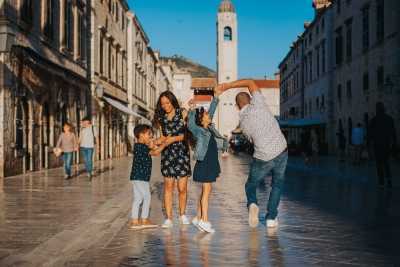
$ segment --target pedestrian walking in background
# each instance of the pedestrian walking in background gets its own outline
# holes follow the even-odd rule
[[[194,155],[193,157],[196,161],[193,173],[193,181],[202,183],[202,191],[199,198],[197,215],[193,218],[192,222],[200,231],[215,232],[208,219],[209,200],[212,188],[212,184],[219,176],[221,171],[218,159],[218,150],[226,151],[228,145],[226,140],[214,127],[212,120],[219,101],[219,91],[217,87],[214,90],[214,97],[212,101],[208,112],[203,108],[194,109],[194,100],[192,99],[188,102],[190,109],[188,115],[187,126],[195,139],[188,138],[189,142],[194,149]],[[217,145],[217,139],[219,145]]]
[[[234,140],[234,146],[235,156],[236,154],[239,155],[240,148],[241,142],[240,138],[238,137],[240,136],[236,136],[236,138]]]
[[[312,160],[309,162],[312,163],[314,159],[315,156],[315,160],[318,165],[319,163],[319,159],[318,155],[319,149],[318,138],[317,134],[316,134],[314,129],[311,130],[310,139],[312,154]]]
[[[361,153],[363,148],[365,136],[364,137],[364,132],[361,128],[361,123],[357,123],[357,127],[353,129],[352,134],[351,140],[354,147],[355,153],[353,164],[361,164]]]
[[[85,116],[82,120],[83,128],[82,126],[81,132],[76,145],[75,149],[76,151],[80,145],[83,157],[87,173],[86,178],[88,179],[92,179],[93,156],[94,150],[98,155],[100,152],[100,145],[98,133],[97,128],[91,124],[91,120],[89,116]]]
[[[150,125],[140,124],[134,127],[134,134],[138,141],[134,145],[134,154],[130,179],[133,185],[134,199],[132,206],[131,228],[153,228],[158,226],[149,219],[149,213],[151,201],[151,193],[149,183],[151,176],[152,164],[152,160],[151,156],[157,156],[165,147],[165,143],[161,144],[158,148],[155,148],[154,144],[151,140],[152,135]],[[139,208],[142,203],[141,221],[139,221]]]
[[[301,146],[301,153],[303,157],[303,164],[306,164],[308,162],[308,158],[306,157],[308,148],[309,146],[309,140],[310,136],[307,132],[306,129],[302,129],[302,132],[300,136]]]
[[[339,133],[337,133],[338,138],[339,150],[339,162],[345,162],[344,157],[344,153],[346,145],[347,139],[344,135],[344,130],[342,129],[340,129]]]
[[[153,142],[157,145],[163,143],[167,146],[161,154],[161,171],[164,178],[164,202],[166,215],[166,219],[161,228],[168,228],[172,227],[172,211],[173,195],[175,180],[177,180],[179,196],[178,194],[179,208],[179,219],[183,225],[190,225],[190,220],[186,217],[185,212],[187,201],[187,185],[188,177],[191,176],[190,157],[189,147],[184,140],[185,127],[186,123],[185,120],[188,113],[186,109],[180,108],[178,101],[172,92],[167,91],[160,94],[157,104],[154,117],[154,123],[160,127],[160,137]]]
[[[67,181],[71,176],[70,169],[73,155],[73,152],[77,150],[76,143],[77,145],[77,139],[75,135],[72,131],[73,127],[70,123],[65,123],[63,126],[63,131],[60,135],[56,145],[56,149],[61,149],[62,151],[62,156],[64,163],[65,169],[65,173],[64,177]]]
[[[230,144],[228,138],[228,137],[225,133],[223,136],[225,139],[228,145],[227,149],[222,153],[223,158],[224,157],[228,157],[229,156],[229,152]]]
[[[397,139],[396,130],[393,118],[385,113],[385,108],[383,102],[376,102],[376,116],[371,118],[367,134],[367,142],[366,146],[369,150],[372,140],[374,145],[374,149],[378,178],[378,188],[383,188],[386,176],[387,187],[392,188],[393,186],[391,178],[392,178],[389,162],[389,155],[391,148],[397,148]]]
[[[267,227],[274,227],[278,225],[277,214],[278,216],[278,208],[283,187],[288,156],[287,142],[283,135],[276,119],[266,104],[266,100],[256,83],[252,79],[236,80],[230,83],[221,84],[219,87],[222,93],[230,88],[247,87],[251,95],[246,92],[241,92],[236,95],[236,107],[239,111],[240,127],[248,140],[254,144],[255,151],[253,155],[253,161],[250,170],[249,176],[245,186],[247,199],[247,207],[249,210],[249,217],[248,221],[250,227],[256,227],[259,222],[258,216],[259,204],[256,195],[257,188],[271,170],[272,176],[272,180],[271,185],[272,189],[269,198],[267,208],[267,213],[265,217]]]

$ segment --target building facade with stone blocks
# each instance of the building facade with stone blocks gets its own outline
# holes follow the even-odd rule
[[[306,30],[301,36],[304,54],[302,68],[303,73],[304,101],[303,105],[304,117],[324,122],[323,126],[315,127],[319,132],[320,141],[329,143],[329,153],[338,153],[338,141],[334,134],[343,129],[348,140],[346,150],[348,155],[352,153],[351,138],[351,131],[360,122],[366,132],[370,120],[375,114],[375,106],[378,101],[383,102],[386,107],[386,113],[394,118],[398,130],[400,126],[400,118],[399,114],[400,98],[399,83],[394,80],[398,77],[400,66],[400,33],[399,26],[400,2],[392,0],[383,1],[379,0],[373,2],[358,0],[326,0],[324,1],[313,1],[313,6],[316,10],[313,22],[305,24]],[[281,119],[290,120],[290,108],[295,106],[295,101],[291,102],[290,97],[286,97],[286,81],[288,77],[284,74],[287,62],[290,58],[299,40],[293,46],[284,61],[280,64],[281,78]],[[395,82],[393,95],[385,95],[384,81],[387,77],[392,78]],[[324,53],[320,48],[325,48]]]
[[[189,100],[193,98],[194,97],[194,93],[191,89],[192,82],[192,78],[191,74],[184,70],[179,69],[175,66],[174,70],[173,81],[173,92],[175,96],[176,96],[181,107],[187,109],[189,108],[188,104]]]
[[[5,16],[15,34],[14,45],[10,54],[2,53],[0,57],[0,82],[1,86],[0,101],[0,177],[4,177],[47,168],[61,167],[63,163],[61,157],[56,157],[52,151],[62,131],[62,125],[66,122],[70,122],[75,126],[74,131],[78,135],[80,118],[86,114],[91,105],[90,81],[87,77],[88,62],[87,45],[87,1],[42,1],[38,0],[24,1],[5,0],[3,5]],[[73,159],[73,164],[81,162],[77,152]]]
[[[333,83],[334,95],[333,99],[335,130],[343,129],[348,140],[347,153],[351,153],[351,133],[358,123],[362,123],[362,128],[366,131],[370,119],[376,114],[375,109],[376,102],[383,102],[386,108],[386,113],[393,117],[399,135],[400,129],[400,76],[394,77],[398,80],[390,79],[395,83],[394,92],[390,95],[385,95],[383,83],[389,74],[400,75],[400,1],[394,0],[382,0],[366,1],[358,0],[344,1],[334,0],[332,4],[334,23],[334,54]]]
[[[303,59],[304,102],[303,106],[304,114],[304,118],[315,120],[324,123],[312,127],[316,131],[320,144],[326,150],[333,152],[335,147],[335,127],[333,117],[333,23],[333,18],[332,9],[328,1],[324,6],[320,3],[324,1],[318,1],[319,5],[314,2],[313,6],[315,9],[315,18],[306,28],[302,35],[303,40],[303,48],[304,52]]]
[[[93,99],[89,114],[92,118],[92,122],[99,129],[100,147],[100,154],[94,156],[99,160],[118,157],[127,155],[128,137],[127,126],[130,115],[128,115],[107,101],[108,98],[118,102],[125,107],[128,103],[127,92],[127,59],[128,55],[127,46],[127,15],[129,8],[125,0],[88,0],[90,7],[90,11],[88,20],[89,24],[90,34],[88,39],[89,45],[88,53],[90,56],[88,75],[91,81],[90,87]],[[96,92],[96,88],[100,83],[104,88],[104,99],[98,98]]]

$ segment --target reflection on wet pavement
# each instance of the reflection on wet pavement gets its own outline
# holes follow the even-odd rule
[[[79,174],[84,166],[74,166],[76,175],[70,180],[64,181],[61,169],[47,171],[0,179],[0,266],[289,266],[394,266],[400,263],[400,235],[399,220],[400,192],[399,188],[378,190],[368,176],[363,180],[340,176],[310,168],[304,169],[292,163],[288,168],[278,217],[279,225],[275,228],[266,228],[264,219],[270,188],[270,176],[257,188],[260,207],[260,225],[256,228],[248,228],[247,221],[246,197],[244,189],[251,157],[240,155],[221,159],[222,175],[214,185],[210,200],[210,220],[217,233],[211,234],[200,232],[193,226],[181,226],[178,220],[178,207],[176,190],[174,195],[173,218],[174,226],[170,229],[149,229],[135,230],[130,228],[130,210],[133,199],[131,186],[128,180],[132,157],[99,162],[92,181],[84,180],[84,174]],[[153,176],[151,181],[152,199],[150,218],[160,225],[164,221],[163,194],[163,179],[160,175],[159,158],[155,158]],[[201,190],[200,185],[190,180],[188,190],[189,199],[186,213],[190,220],[196,214],[198,196]]]

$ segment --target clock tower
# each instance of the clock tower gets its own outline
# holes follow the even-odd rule
[[[233,3],[229,0],[225,0],[219,4],[219,8],[217,26],[217,80],[218,84],[234,81],[238,79],[238,60],[237,45],[238,41],[237,30],[237,24],[236,15]],[[222,94],[220,97],[220,102],[218,108],[218,113],[214,120],[218,129],[221,134],[225,134],[231,137],[231,132],[235,130],[239,125],[238,111],[235,107],[235,97],[239,90],[237,89],[230,89]]]

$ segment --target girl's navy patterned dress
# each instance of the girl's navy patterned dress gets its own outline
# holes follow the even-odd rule
[[[187,145],[184,141],[178,141],[180,142],[175,142],[166,147],[161,154],[161,171],[163,176],[169,178],[173,178],[178,179],[191,176],[190,159],[190,153],[189,149]],[[171,136],[177,136],[183,134],[185,130],[184,126],[182,113],[182,109],[176,109],[173,118],[169,120],[166,114],[161,124],[163,136],[167,136],[171,133]]]

